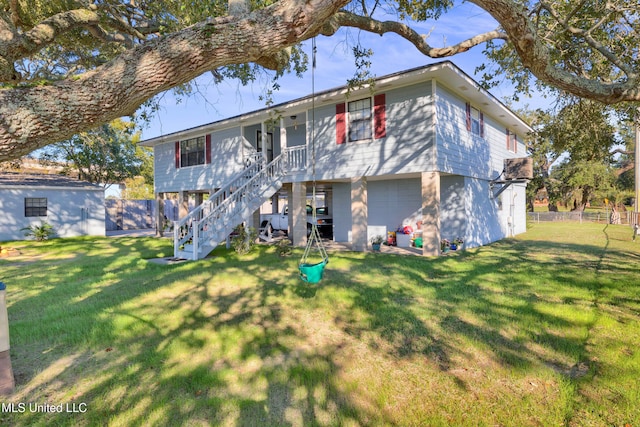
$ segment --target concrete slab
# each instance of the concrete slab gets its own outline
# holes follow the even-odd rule
[[[156,264],[165,265],[171,265],[183,263],[189,261],[186,259],[182,258],[168,257],[164,257],[166,258],[161,258],[147,259],[148,262],[151,262]]]
[[[136,230],[120,230],[108,231],[105,233],[107,237],[124,237],[122,236],[131,237],[155,236],[155,229],[138,229]],[[171,237],[173,237],[173,233],[171,233]]]

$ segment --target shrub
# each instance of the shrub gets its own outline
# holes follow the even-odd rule
[[[46,240],[56,235],[56,233],[52,225],[44,221],[40,225],[32,224],[31,226],[20,229],[26,237],[33,237],[37,241],[41,241]]]
[[[288,239],[283,239],[278,242],[276,246],[276,250],[277,254],[281,257],[285,257],[291,255],[292,251],[292,247],[291,246],[292,242]]]
[[[234,236],[232,239],[231,244],[235,251],[239,254],[245,254],[251,251],[252,247],[255,245],[255,241],[257,237],[257,232],[255,228],[251,227],[247,227],[243,224],[239,224],[234,230]]]

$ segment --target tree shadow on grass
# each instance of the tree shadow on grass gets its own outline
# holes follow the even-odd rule
[[[368,276],[379,278],[380,286],[368,286],[356,278],[363,271],[345,272],[339,286],[346,286],[355,293],[351,307],[351,313],[365,312],[368,321],[359,323],[353,320],[356,316],[335,319],[347,333],[359,337],[364,333],[374,333],[389,345],[388,349],[394,356],[407,358],[422,354],[437,362],[441,370],[449,370],[452,358],[469,352],[469,344],[474,343],[489,352],[500,365],[524,370],[541,365],[567,365],[567,371],[576,360],[589,357],[585,338],[597,315],[577,316],[585,310],[593,310],[594,294],[606,287],[598,271],[606,265],[612,278],[628,273],[638,278],[639,269],[620,262],[607,262],[606,259],[618,260],[637,255],[601,247],[576,244],[560,244],[545,241],[529,242],[503,241],[486,248],[463,252],[452,257],[407,259],[391,255],[368,255],[366,265]],[[585,331],[581,338],[575,338],[573,330]],[[567,259],[566,253],[578,254],[572,259]]]
[[[12,425],[176,424],[194,423],[250,425],[306,425],[391,423],[379,406],[362,404],[348,384],[342,384],[346,359],[345,340],[367,346],[373,354],[397,360],[429,362],[465,391],[473,387],[453,373],[462,357],[471,360],[477,351],[490,355],[499,366],[524,371],[543,365],[556,367],[559,372],[571,372],[571,362],[590,357],[584,338],[563,332],[590,328],[591,317],[572,318],[572,314],[592,306],[593,293],[615,285],[585,274],[601,256],[602,248],[579,245],[559,245],[546,242],[503,242],[493,246],[435,259],[386,255],[336,253],[321,284],[309,287],[298,279],[295,259],[280,260],[271,248],[261,247],[245,258],[220,250],[207,260],[170,266],[156,266],[140,260],[139,255],[160,253],[140,242],[119,244],[108,258],[91,248],[79,250],[92,271],[75,271],[73,263],[38,264],[43,271],[30,272],[20,279],[28,288],[49,276],[53,282],[35,294],[10,303],[14,370],[20,374],[18,396],[28,402],[55,399],[88,403],[86,414],[3,414],[3,420]],[[599,265],[612,274],[638,278],[638,269],[608,260],[628,255],[609,249]],[[633,300],[614,288],[609,302]],[[577,254],[567,261],[565,251]]]
[[[135,245],[131,247],[120,246],[115,259],[101,260],[89,251],[82,256],[97,258],[87,263],[102,280],[91,280],[83,272],[64,273],[74,265],[46,267],[47,272],[57,284],[13,303],[10,310],[16,337],[12,349],[20,399],[30,401],[55,400],[87,403],[87,412],[78,414],[22,413],[3,415],[11,425],[76,425],[80,424],[175,425],[206,420],[206,424],[271,425],[313,425],[324,419],[332,425],[349,419],[361,425],[366,411],[355,407],[333,378],[339,367],[334,360],[339,349],[337,344],[310,346],[300,328],[303,322],[286,312],[279,298],[299,298],[297,278],[284,275],[273,267],[282,265],[268,249],[259,248],[256,255],[243,258],[231,253],[198,262],[170,266],[142,265],[136,255],[141,249]],[[231,286],[225,284],[235,269],[241,270],[247,281]],[[65,317],[74,319],[71,330],[65,330]],[[122,275],[112,274],[115,264]],[[44,309],[54,299],[56,307]],[[68,277],[65,283],[56,282],[63,276]],[[141,275],[130,275],[139,268]]]

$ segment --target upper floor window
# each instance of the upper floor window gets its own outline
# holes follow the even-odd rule
[[[205,164],[206,157],[205,154],[205,136],[189,139],[184,141],[180,141],[180,166],[182,167],[200,165]]]
[[[24,198],[25,212],[25,217],[47,217],[47,198]]]
[[[349,142],[362,140],[371,139],[372,135],[372,127],[373,125],[372,114],[371,97],[359,100],[348,102],[348,137]]]
[[[385,138],[386,136],[386,95],[383,93],[370,97],[344,103],[336,104],[336,144],[343,144],[348,141],[348,142]]]
[[[484,138],[484,122],[483,113],[476,108],[472,107],[470,103],[466,103],[466,124],[467,130],[471,132],[473,135],[477,135]]]
[[[506,138],[507,150],[508,150],[515,153],[517,152],[517,147],[518,143],[516,134],[508,129],[506,129]]]

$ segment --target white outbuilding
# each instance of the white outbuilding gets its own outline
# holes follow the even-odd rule
[[[21,240],[26,239],[21,229],[46,222],[52,225],[58,237],[68,237],[84,235],[105,235],[104,189],[98,185],[59,175],[7,173],[0,173],[0,241]]]

